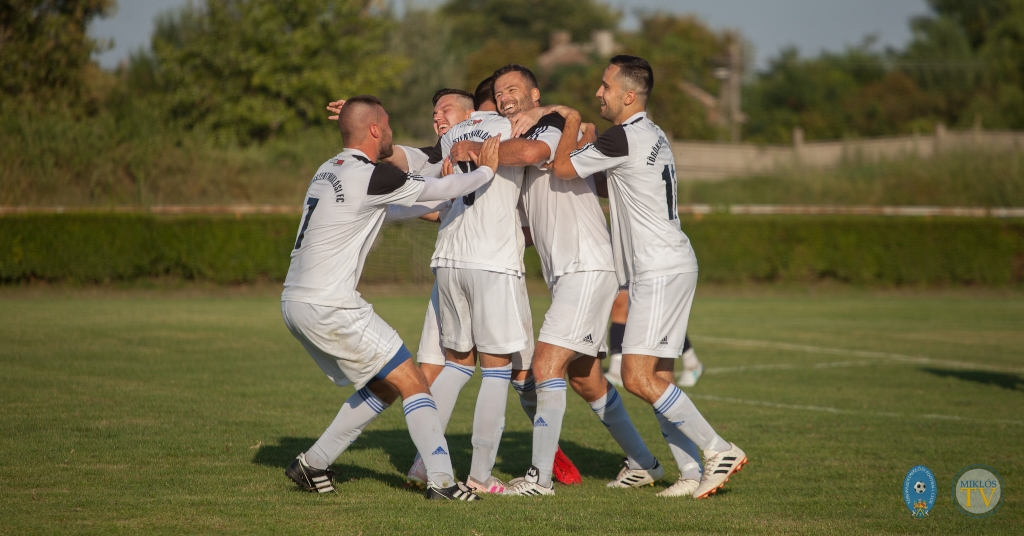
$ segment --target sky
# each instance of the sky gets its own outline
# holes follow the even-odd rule
[[[776,56],[784,46],[796,46],[802,54],[812,56],[823,50],[837,51],[861,43],[866,35],[873,34],[877,37],[879,46],[903,47],[910,38],[908,22],[911,17],[929,12],[926,0],[605,0],[609,4],[624,12],[623,29],[635,29],[638,23],[635,14],[638,10],[696,14],[714,29],[738,29],[754,47],[756,68],[764,68],[769,58]],[[158,13],[186,4],[188,0],[118,0],[119,7],[114,16],[94,22],[89,33],[97,38],[114,39],[114,48],[96,56],[102,66],[112,69],[131,52],[141,47],[148,48],[154,18]],[[423,6],[438,5],[443,0],[415,0],[416,4]]]

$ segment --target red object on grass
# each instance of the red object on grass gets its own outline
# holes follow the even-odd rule
[[[582,481],[579,471],[570,459],[566,455],[559,446],[557,450],[553,467],[553,475],[555,479],[562,484],[569,485],[580,484]]]

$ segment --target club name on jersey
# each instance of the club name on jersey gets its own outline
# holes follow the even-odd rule
[[[484,130],[477,129],[461,135],[457,137],[452,140],[452,144],[476,138],[485,140],[490,138],[491,134]]]
[[[336,195],[335,202],[344,202],[345,197],[342,184],[335,174],[328,172],[322,172],[317,174],[311,182],[311,184],[317,181],[326,181],[330,183]]]
[[[647,158],[647,165],[654,166],[656,162],[658,154],[663,147],[669,143],[666,138],[660,135],[657,142],[652,149],[651,153]]]

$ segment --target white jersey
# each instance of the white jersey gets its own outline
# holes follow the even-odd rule
[[[590,271],[614,271],[611,243],[605,217],[599,203],[593,178],[564,180],[556,177],[548,170],[527,165],[522,190],[521,207],[530,228],[534,244],[540,259],[545,280],[550,288],[560,276],[571,273]],[[524,137],[546,143],[550,149],[550,158],[553,159],[565,122],[564,118],[555,112],[543,117]]]
[[[354,308],[366,305],[356,289],[366,256],[383,222],[388,203],[408,206],[415,202],[425,184],[421,176],[405,172],[389,164],[374,164],[362,151],[347,148],[341,153],[324,163],[318,170],[308,188],[303,212],[282,294],[282,301],[293,301],[340,308]]]
[[[698,272],[697,261],[688,239],[681,229],[678,217],[675,166],[671,146],[661,129],[648,118],[645,111],[632,116],[622,124],[609,128],[595,142],[571,153],[571,161],[577,173],[583,176],[606,170],[608,179],[612,245],[617,276],[621,284],[672,274]]]
[[[453,201],[451,209],[443,217],[430,267],[479,269],[517,275],[524,274],[523,255],[525,244],[517,208],[523,177],[523,168],[499,166],[493,179],[475,191]],[[495,112],[473,112],[469,119],[452,127],[441,139],[442,158],[447,158],[454,144],[460,141],[469,140],[480,142],[499,134],[506,140],[511,136],[511,123]]]
[[[409,172],[426,177],[441,177],[442,162],[440,138],[434,146],[416,148],[399,145],[395,146],[404,151],[409,167]]]

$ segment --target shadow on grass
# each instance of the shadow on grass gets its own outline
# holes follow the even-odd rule
[[[938,369],[932,368],[924,368],[921,370],[940,377],[952,377],[964,380],[988,385],[992,385],[1011,390],[1024,391],[1024,382],[1018,374],[981,371]]]
[[[371,478],[398,487],[405,483],[404,477],[415,456],[415,448],[406,429],[392,430],[376,430],[363,433],[347,450],[382,449],[397,473],[385,473],[364,467],[348,464],[345,453],[333,465],[340,479],[354,479]],[[582,476],[611,480],[617,475],[623,455],[596,449],[563,439],[560,443],[563,450],[576,465]],[[532,452],[532,434],[528,432],[511,431],[503,434],[496,469],[504,473],[519,476],[525,473],[531,464]],[[262,445],[255,454],[252,462],[259,465],[286,468],[298,454],[308,449],[318,439],[310,437],[282,437],[278,445]],[[455,434],[446,436],[456,472],[462,480],[468,475],[472,456],[471,434]]]

